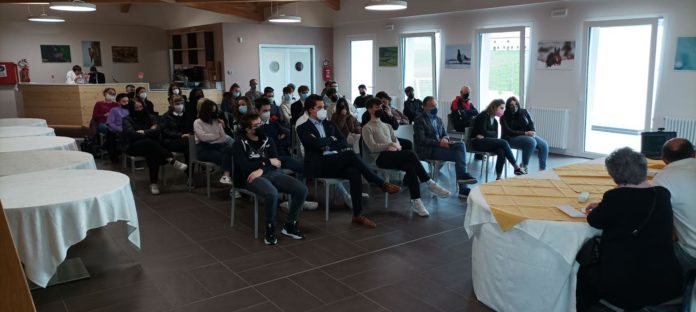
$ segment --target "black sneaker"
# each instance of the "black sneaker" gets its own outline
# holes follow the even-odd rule
[[[277,240],[275,232],[275,226],[272,224],[267,224],[264,241],[266,245],[275,245],[277,244]]]
[[[303,233],[299,230],[298,226],[297,221],[293,221],[292,223],[285,223],[285,224],[281,232],[282,234],[290,237],[294,239],[299,240],[304,239],[304,237]]]
[[[474,160],[483,160],[484,158],[485,157],[481,154],[475,154],[474,156]]]
[[[472,176],[468,173],[465,172],[463,176],[456,181],[459,183],[470,184],[474,184],[478,183],[477,179]]]
[[[521,169],[523,168],[518,169],[514,170],[514,174],[517,175],[517,176],[526,174],[526,172]]]
[[[469,194],[471,190],[466,186],[464,185],[460,185],[459,188],[459,192],[458,197],[461,199],[467,199]]]

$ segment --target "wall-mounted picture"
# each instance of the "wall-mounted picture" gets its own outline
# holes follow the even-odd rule
[[[100,41],[82,41],[82,47],[83,63],[84,67],[88,68],[92,66],[102,66],[101,52],[100,47]]]
[[[445,68],[452,69],[462,69],[471,67],[471,44],[466,44],[462,45],[447,45],[445,51]]]
[[[398,64],[398,47],[379,47],[379,67],[396,67]]]
[[[573,70],[575,64],[574,60],[575,54],[575,41],[540,41],[538,45],[536,67],[537,69],[560,70]]]
[[[138,63],[138,52],[137,47],[113,46],[112,47],[112,57],[114,63]]]
[[[674,70],[696,70],[696,37],[678,37],[676,53],[674,66]]]
[[[67,63],[71,62],[70,45],[40,45],[42,62],[47,63]]]

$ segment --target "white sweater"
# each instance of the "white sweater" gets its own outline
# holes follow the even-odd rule
[[[199,119],[196,119],[193,126],[196,140],[196,144],[200,141],[212,144],[221,143],[225,143],[227,140],[226,134],[221,123],[217,120],[213,120],[211,125]]]

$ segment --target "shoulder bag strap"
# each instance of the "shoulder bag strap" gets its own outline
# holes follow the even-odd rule
[[[637,237],[645,226],[647,225],[655,208],[656,202],[657,193],[654,186],[653,188],[652,186],[653,192],[653,196],[652,205],[647,217],[646,218],[642,224],[637,228],[633,230],[632,235],[635,237]]]

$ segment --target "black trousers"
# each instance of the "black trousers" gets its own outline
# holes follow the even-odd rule
[[[420,183],[429,181],[430,177],[421,164],[418,158],[414,152],[410,150],[402,150],[400,151],[387,151],[381,152],[376,160],[376,164],[379,168],[399,170],[406,172],[404,179],[408,185],[411,199],[417,199],[421,198],[420,189]]]
[[[412,141],[406,139],[398,138],[397,139],[402,148],[402,150],[413,150],[413,145]]]
[[[172,152],[183,153],[185,158],[185,163],[188,164],[189,162],[189,151],[188,140],[186,139],[182,139],[178,140],[170,140],[164,141],[162,145],[168,150]]]
[[[158,179],[159,169],[161,165],[165,164],[167,159],[174,156],[158,142],[148,138],[146,138],[130,143],[127,152],[130,156],[140,156],[145,157],[149,170],[150,183],[157,183]]]
[[[598,290],[600,285],[600,275],[599,264],[582,267],[580,268],[577,274],[576,301],[576,308],[578,312],[583,312],[587,310],[601,299],[601,295]]]
[[[105,148],[106,148],[109,155],[110,159],[113,163],[118,163],[120,152],[118,145],[118,142],[117,137],[120,135],[109,130],[108,129],[106,135]]]
[[[381,187],[384,183],[384,180],[371,171],[363,161],[352,151],[344,151],[337,154],[329,155],[324,156],[321,163],[321,174],[320,178],[326,178],[345,179],[349,180],[351,197],[352,197],[353,213],[354,216],[360,216],[362,213],[362,177],[364,176],[367,181]]]
[[[476,151],[491,152],[497,154],[496,161],[496,172],[497,176],[501,176],[505,163],[505,158],[514,166],[516,162],[515,158],[507,141],[502,139],[492,138],[483,138],[481,139],[473,139],[471,143],[473,147]]]

